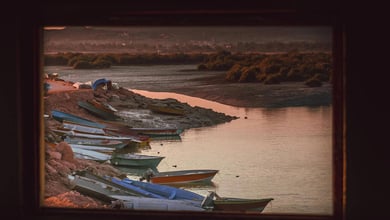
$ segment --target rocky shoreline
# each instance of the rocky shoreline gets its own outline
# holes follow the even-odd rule
[[[238,117],[231,116],[216,112],[210,109],[191,106],[173,99],[151,99],[132,92],[124,88],[110,89],[104,89],[100,88],[96,90],[88,89],[74,89],[71,82],[59,81],[45,81],[50,84],[52,89],[44,98],[44,114],[49,115],[45,120],[45,180],[44,205],[51,207],[92,208],[110,208],[110,205],[72,190],[67,177],[71,173],[78,170],[88,170],[99,175],[126,176],[126,175],[108,163],[99,163],[92,161],[74,158],[73,153],[70,146],[51,131],[60,125],[61,123],[50,117],[51,110],[57,110],[72,114],[94,121],[102,121],[77,105],[78,101],[85,101],[89,99],[94,99],[101,102],[107,102],[120,112],[131,112],[135,114],[118,115],[122,116],[118,123],[125,124],[131,127],[153,127],[166,126],[184,129],[214,125],[228,122]],[[152,104],[167,105],[185,110],[185,115],[166,115],[153,112],[147,107]],[[61,88],[56,90],[59,84]]]
[[[76,115],[94,121],[102,121],[84,109],[78,106],[78,102],[92,99],[108,103],[118,110],[118,114],[122,118],[117,122],[132,127],[174,127],[184,129],[209,126],[229,122],[238,118],[208,109],[191,106],[173,99],[151,99],[133,92],[125,88],[91,90],[93,89],[75,89],[72,82],[53,80],[47,80],[51,87],[44,99],[44,114],[50,116],[51,110],[57,110]],[[169,92],[174,92],[202,98],[240,107],[267,107],[307,106],[330,105],[332,84],[326,84],[318,88],[309,88],[300,83],[290,83],[274,85],[262,85],[255,83],[244,84],[240,83],[228,83],[215,78],[214,80],[208,77],[197,79],[196,85],[189,88],[180,88],[173,86]],[[61,123],[49,117],[44,119],[46,131],[45,139],[46,143],[45,170],[45,178],[44,205],[51,207],[92,208],[111,208],[110,204],[105,203],[97,199],[83,195],[71,189],[67,176],[77,170],[88,170],[99,175],[125,176],[125,174],[108,163],[100,163],[74,158],[73,153],[70,146],[57,137],[50,130],[58,127]],[[167,105],[181,109],[186,113],[183,115],[166,115],[153,112],[149,109],[149,105]]]

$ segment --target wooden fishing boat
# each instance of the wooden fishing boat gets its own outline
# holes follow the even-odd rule
[[[122,182],[123,181],[115,177],[107,176],[101,177],[91,173],[92,172],[87,172],[81,171],[83,172],[79,172],[76,174],[102,183],[103,183],[109,187],[113,187],[123,189],[131,193],[132,194],[143,197],[154,198],[165,199],[165,197],[161,195],[153,193],[136,186]],[[102,177],[104,180],[103,182],[101,179]]]
[[[113,201],[118,199],[110,197],[113,195],[118,196],[140,196],[140,195],[121,186],[113,183],[109,181],[102,177],[93,174],[87,171],[77,171],[72,175],[68,175],[68,177],[71,189],[76,190],[81,193],[104,201],[109,202]]]
[[[82,159],[93,160],[99,162],[104,162],[111,159],[111,155],[106,154],[91,150],[88,150],[77,148],[72,147],[72,151],[73,151],[75,157],[78,158]]]
[[[111,112],[106,111],[102,110],[87,102],[83,101],[79,101],[78,104],[81,107],[85,109],[94,115],[96,115],[96,116],[106,120],[111,120],[113,121],[119,119],[120,117]]]
[[[149,105],[148,107],[152,112],[164,114],[175,115],[181,116],[186,114],[185,110],[174,107],[173,107],[166,105]]]
[[[77,137],[94,139],[107,140],[116,140],[123,141],[140,142],[139,140],[135,139],[132,137],[125,137],[115,136],[101,135],[97,135],[82,133],[75,131],[64,129],[52,129],[52,131],[62,135],[64,136],[73,137]]]
[[[218,211],[230,211],[251,212],[262,212],[269,202],[270,202],[274,199],[273,198],[253,199],[238,198],[222,197],[217,197],[217,199],[213,200],[213,210]]]
[[[185,200],[174,200],[164,199],[148,198],[144,197],[128,196],[114,195],[110,197],[112,198],[119,199],[115,202],[113,202],[119,209],[142,210],[148,210],[171,211],[194,211],[201,212],[206,210],[198,206],[191,201]]]
[[[212,178],[218,173],[218,170],[182,170],[178,171],[172,171],[166,172],[152,173],[149,178],[151,183],[166,184],[179,184],[192,183],[207,182],[211,182]]]
[[[94,134],[101,135],[105,135],[105,131],[103,129],[89,126],[85,125],[82,125],[64,120],[62,123],[62,128],[71,130],[76,131],[83,133]]]
[[[129,179],[125,178],[121,180],[116,178],[111,177],[107,177],[108,179],[117,184],[130,189],[137,190],[145,191],[156,197],[153,198],[161,198],[173,200],[188,200],[193,201],[196,206],[201,207],[204,199],[205,201],[205,197],[196,193],[190,191],[169,186],[163,185],[144,182]],[[146,197],[151,197],[150,195]]]
[[[131,138],[133,140],[137,140],[136,144],[137,142],[138,147],[144,147],[149,146],[151,139],[149,136],[143,135],[138,134],[128,128],[124,127],[117,127],[117,129],[113,128],[111,128],[105,129],[106,134],[113,136],[118,136]]]
[[[83,194],[108,202],[112,202],[115,208],[137,210],[153,210],[176,211],[204,211],[206,210],[198,206],[198,202],[186,200],[172,200],[161,198],[140,197],[143,196],[128,189],[98,176],[92,174],[88,174],[89,177],[93,176],[92,178],[76,175],[69,175],[68,178],[70,180],[71,188],[78,191]]]
[[[94,146],[105,147],[110,148],[121,149],[129,145],[130,140],[118,140],[98,139],[88,138],[69,136],[65,136],[67,137],[63,140],[66,142],[70,144],[75,144],[89,146]]]
[[[183,130],[182,129],[172,128],[131,128],[129,129],[139,134],[147,135],[148,136],[153,137],[172,136],[176,136],[181,134]]]
[[[98,152],[103,153],[112,154],[115,150],[115,148],[109,147],[96,146],[90,145],[85,145],[73,144],[69,144],[73,150],[73,148],[76,148],[84,150],[89,150]]]
[[[90,104],[91,104],[97,108],[103,111],[110,112],[108,113],[113,113],[117,112],[117,109],[116,109],[109,104],[105,102],[100,102],[94,99],[89,99],[86,101]]]
[[[102,124],[86,119],[75,115],[63,112],[56,110],[52,110],[51,112],[51,116],[56,120],[60,122],[67,121],[74,122],[83,125],[85,125],[98,128],[105,128],[106,126]]]
[[[133,154],[127,153],[129,154],[114,154],[111,159],[111,163],[118,166],[123,166],[144,167],[157,167],[161,160],[165,158],[166,157],[158,156],[153,156],[137,154]]]

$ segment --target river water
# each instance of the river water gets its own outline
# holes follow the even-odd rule
[[[162,155],[166,157],[158,167],[158,171],[169,171],[185,169],[218,169],[219,173],[214,178],[212,184],[191,186],[185,188],[205,195],[209,191],[216,191],[220,196],[250,198],[260,198],[271,197],[275,200],[265,208],[264,213],[332,214],[332,106],[308,107],[261,108],[244,108],[234,107],[196,98],[173,93],[160,93],[144,91],[154,87],[159,84],[161,90],[183,80],[197,77],[205,73],[187,70],[194,69],[194,65],[173,65],[165,66],[114,67],[102,70],[76,70],[66,67],[50,66],[45,68],[46,73],[59,72],[62,79],[81,82],[91,81],[104,77],[118,83],[122,86],[132,89],[143,89],[134,91],[149,97],[158,98],[172,97],[190,104],[214,109],[216,111],[240,117],[239,119],[226,123],[214,126],[186,130],[181,136],[181,141],[160,140],[151,142],[151,149],[143,150],[143,154],[156,155]]]

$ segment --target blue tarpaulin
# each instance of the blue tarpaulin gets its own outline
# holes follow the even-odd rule
[[[95,81],[94,82],[92,85],[92,89],[95,90],[96,90],[97,87],[102,84],[106,84],[111,83],[111,80],[108,80],[104,78],[100,78],[102,79],[99,79]]]

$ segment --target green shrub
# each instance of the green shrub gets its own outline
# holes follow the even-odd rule
[[[255,65],[252,66],[243,68],[242,71],[241,75],[238,81],[241,82],[255,82],[257,80],[256,75],[260,74],[261,72],[260,68]]]
[[[203,70],[207,70],[207,68],[206,64],[202,63],[198,65],[197,69],[203,71]]]
[[[225,79],[231,81],[237,81],[241,76],[243,66],[242,66],[239,64],[235,64],[234,66],[230,68],[230,69],[227,73]]]
[[[58,54],[54,55],[45,55],[44,58],[44,65],[48,66],[53,65],[67,65],[68,61],[68,58],[61,54]]]
[[[322,82],[321,81],[317,76],[316,74],[315,76],[314,76],[311,78],[305,81],[304,84],[310,87],[318,87],[322,86]]]
[[[94,60],[96,61],[92,62],[91,66],[92,64],[93,68],[97,69],[110,68],[111,66],[111,62],[103,59],[97,59],[99,60]]]
[[[304,79],[304,77],[302,73],[299,69],[295,67],[295,68],[290,69],[286,76],[286,81],[303,81]]]
[[[277,73],[278,74],[273,74],[267,75],[266,79],[264,80],[264,84],[278,84],[280,83],[282,78],[281,74]]]
[[[93,66],[90,62],[82,60],[80,61],[76,61],[76,62],[73,66],[74,69],[94,69],[94,64]]]

